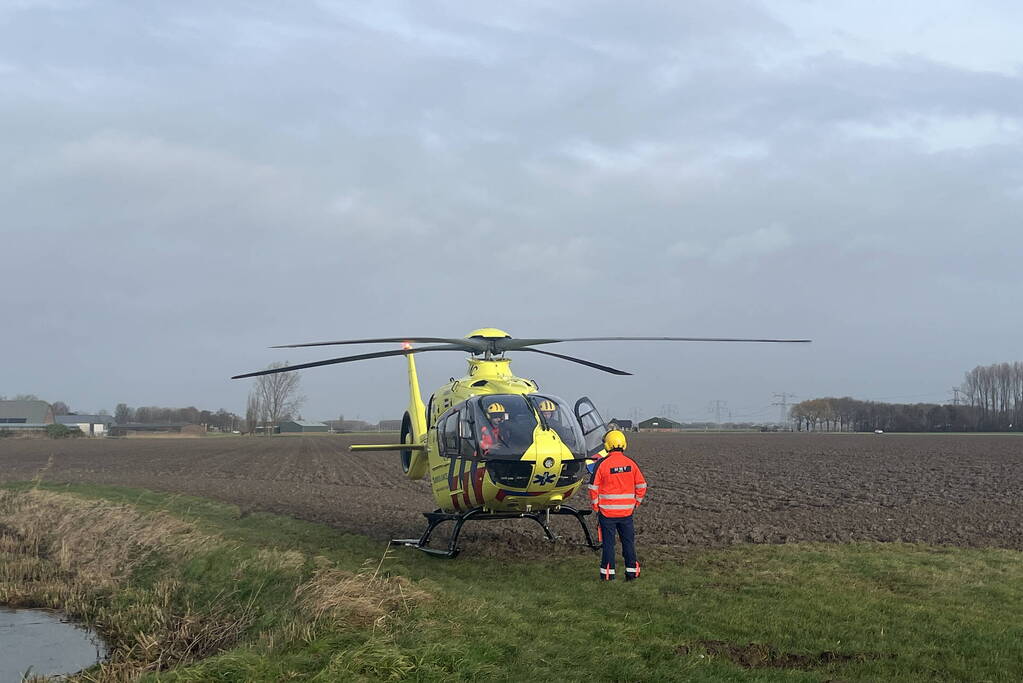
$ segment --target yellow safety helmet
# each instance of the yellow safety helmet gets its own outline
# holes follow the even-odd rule
[[[610,452],[614,450],[624,451],[627,446],[626,438],[623,432],[616,430],[611,430],[605,435],[604,442],[605,451]]]
[[[498,413],[507,413],[506,408],[501,403],[495,402],[490,404],[487,408],[487,412],[491,414]]]
[[[543,412],[556,412],[557,408],[556,404],[552,401],[548,399],[544,399],[539,405],[539,410]]]

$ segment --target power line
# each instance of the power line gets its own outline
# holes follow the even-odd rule
[[[714,413],[715,417],[715,424],[721,424],[721,414],[727,405],[727,401],[721,400],[712,400],[708,407],[708,412]]]
[[[773,402],[771,405],[776,406],[780,406],[780,414],[779,423],[783,425],[787,422],[789,399],[796,398],[796,394],[785,392],[772,394],[775,398],[780,398],[780,401]]]
[[[749,409],[741,410],[738,412],[729,411],[729,418],[747,418],[760,417],[766,415],[771,409],[774,404],[769,404],[769,405],[755,409]]]

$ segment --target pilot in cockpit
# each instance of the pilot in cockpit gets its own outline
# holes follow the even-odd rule
[[[506,436],[503,432],[508,418],[508,414],[504,405],[495,401],[486,406],[486,412],[489,423],[481,427],[480,432],[480,448],[484,454],[496,446],[506,441]]]
[[[561,418],[561,413],[558,409],[557,405],[550,399],[544,399],[539,404],[538,409],[546,425],[555,430],[561,439],[567,443],[566,439],[571,432],[571,428],[563,424]]]
[[[539,403],[538,408],[546,424],[553,427],[556,424],[557,418],[556,419],[557,407],[555,403],[549,399],[545,399]]]

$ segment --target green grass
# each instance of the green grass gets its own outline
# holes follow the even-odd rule
[[[132,590],[144,590],[172,573],[186,589],[175,599],[195,605],[217,601],[252,605],[253,622],[238,645],[215,656],[159,675],[159,680],[379,680],[710,680],[817,681],[826,680],[1023,680],[1023,554],[1011,550],[943,548],[895,544],[740,546],[725,550],[694,550],[644,563],[640,582],[603,584],[596,580],[597,557],[562,557],[545,561],[493,560],[467,554],[449,562],[404,549],[393,551],[382,564],[384,573],[409,577],[434,597],[383,626],[350,624],[334,628],[293,629],[294,588],[314,571],[309,562],[289,569],[259,565],[259,550],[296,551],[307,558],[322,556],[351,572],[382,558],[385,545],[322,526],[273,515],[240,515],[237,508],[195,498],[108,487],[76,485],[43,487],[118,502],[187,519],[230,542],[187,562],[173,557],[152,558],[132,575]],[[131,590],[115,597],[131,609]]]

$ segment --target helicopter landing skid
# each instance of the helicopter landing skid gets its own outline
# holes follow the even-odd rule
[[[590,514],[591,510],[578,510],[570,506],[564,505],[540,512],[487,512],[481,507],[474,508],[464,513],[447,513],[437,510],[431,513],[423,513],[429,522],[427,528],[419,539],[393,539],[390,544],[414,548],[436,557],[455,558],[461,549],[456,545],[463,525],[468,521],[482,521],[526,518],[531,519],[540,525],[549,541],[553,542],[559,539],[549,527],[549,515],[570,515],[575,517],[581,525],[586,541],[585,545],[594,550],[602,548],[600,543],[594,543],[584,519],[585,515]],[[439,524],[452,520],[455,524],[446,550],[428,547],[429,538]]]

